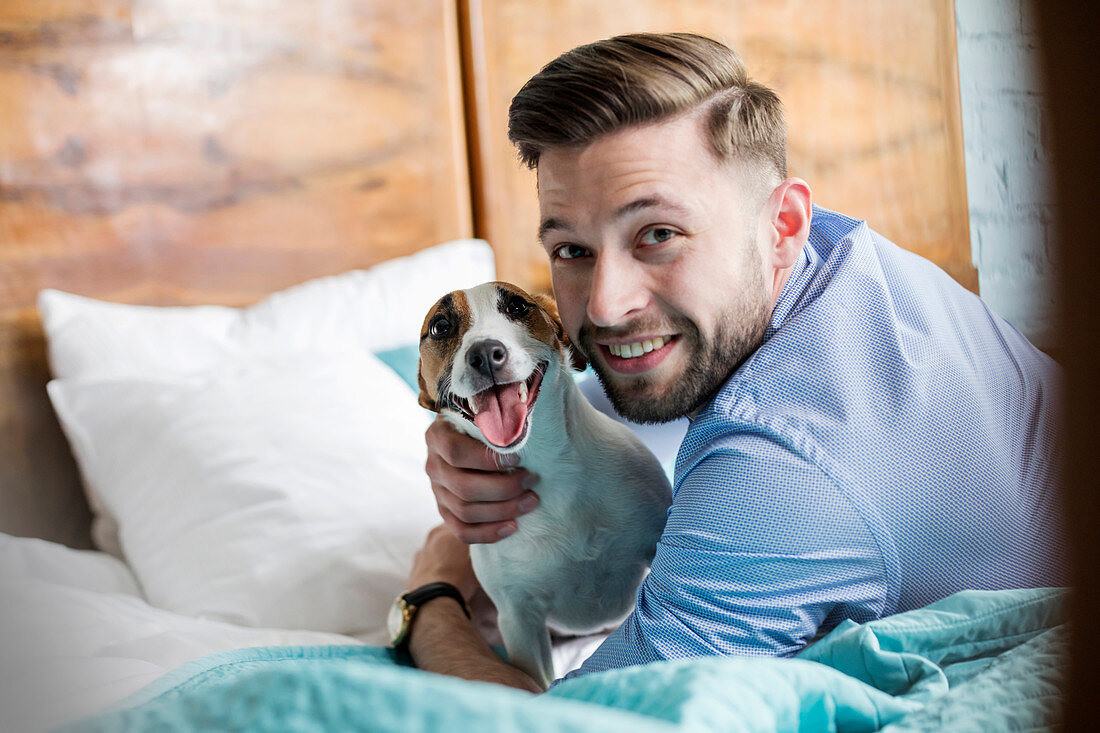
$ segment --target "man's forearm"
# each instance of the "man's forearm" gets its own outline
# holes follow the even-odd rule
[[[519,669],[504,662],[481,637],[456,600],[441,596],[426,603],[418,609],[410,633],[409,650],[418,668],[470,680],[490,682],[538,693],[542,691],[531,677]]]

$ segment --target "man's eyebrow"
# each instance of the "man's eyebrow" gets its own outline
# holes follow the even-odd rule
[[[689,215],[691,212],[689,208],[679,203],[670,200],[658,195],[654,195],[637,199],[626,204],[618,208],[614,213],[614,218],[618,219],[640,210],[650,208],[663,208],[682,215]]]
[[[564,220],[556,217],[551,217],[541,222],[538,232],[538,238],[540,242],[545,240],[545,235],[551,231],[569,231],[573,228]]]
[[[615,210],[612,218],[619,219],[637,211],[649,208],[662,208],[683,216],[688,216],[693,212],[686,206],[658,195],[639,198],[624,205]],[[540,224],[538,235],[540,241],[545,241],[545,235],[552,231],[572,231],[572,226],[564,220],[556,217],[550,217]]]

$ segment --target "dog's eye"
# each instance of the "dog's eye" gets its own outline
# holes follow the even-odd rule
[[[438,315],[429,322],[428,332],[431,337],[437,339],[443,338],[451,334],[452,328],[452,324],[446,316],[442,315]]]
[[[521,317],[527,314],[531,306],[531,304],[521,297],[517,295],[513,295],[508,300],[505,307],[507,315],[515,317]]]

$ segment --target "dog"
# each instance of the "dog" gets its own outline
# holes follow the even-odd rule
[[[632,610],[637,589],[647,572],[671,502],[671,488],[660,463],[628,428],[592,407],[576,387],[571,371],[585,369],[585,360],[573,351],[552,298],[530,294],[510,283],[493,282],[446,294],[429,310],[420,332],[419,404],[439,413],[461,431],[482,441],[498,454],[518,453],[520,465],[540,475],[538,508],[517,520],[517,532],[495,543],[471,545],[471,562],[481,585],[498,610],[499,630],[510,661],[546,688],[554,678],[549,631],[585,635],[620,624]]]

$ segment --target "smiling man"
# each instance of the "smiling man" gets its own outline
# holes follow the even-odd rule
[[[798,178],[776,183],[765,194],[751,187],[751,175],[717,159],[704,140],[704,123],[716,102],[666,121],[603,136],[584,148],[554,147],[540,154],[538,168],[541,217],[540,238],[549,255],[560,313],[576,345],[590,359],[618,413],[637,422],[666,422],[689,414],[718,389],[738,364],[759,345],[771,312],[810,229],[810,190]],[[776,211],[777,225],[755,215],[765,205]],[[776,180],[780,174],[756,171]]]
[[[591,363],[617,411],[636,422],[664,422],[688,415],[692,422],[676,460],[673,506],[634,612],[574,675],[662,659],[709,654],[790,655],[845,619],[862,622],[924,605],[960,590],[1063,585],[1068,579],[1058,500],[1058,368],[1003,320],[931,263],[904,251],[857,221],[812,205],[809,185],[786,174],[784,117],[776,94],[747,78],[738,56],[718,42],[688,34],[622,36],[572,50],[549,64],[516,95],[510,113],[510,137],[538,176],[542,242],[548,254],[559,310],[568,335]],[[428,472],[447,528],[434,531],[414,564],[409,589],[441,581],[468,597],[476,587],[463,542],[493,542],[509,535],[537,503],[537,476],[500,469],[483,445],[437,421],[428,432]],[[421,668],[534,689],[525,675],[500,661],[476,635],[460,604],[444,595],[421,604],[408,643]]]

